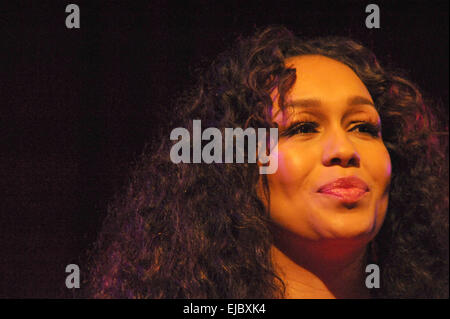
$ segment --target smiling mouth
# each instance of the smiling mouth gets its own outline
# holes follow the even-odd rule
[[[369,189],[366,183],[360,179],[356,177],[343,177],[345,178],[340,178],[319,188],[318,193],[328,196],[330,196],[346,204],[350,204],[358,202],[363,197],[368,193]]]
[[[325,191],[318,192],[321,194],[334,197],[335,198],[340,200],[341,202],[349,204],[351,203],[355,203],[361,199],[367,192],[366,190],[359,188],[331,188],[333,189],[328,189]]]

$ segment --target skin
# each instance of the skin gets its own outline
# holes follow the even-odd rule
[[[382,225],[387,210],[391,167],[389,154],[383,142],[381,134],[367,128],[381,126],[380,117],[373,104],[372,97],[363,83],[351,68],[340,62],[323,56],[308,55],[290,58],[285,61],[287,66],[296,69],[297,80],[287,96],[287,107],[284,112],[279,108],[277,90],[273,94],[274,104],[272,112],[274,121],[279,124],[278,167],[277,173],[267,175],[270,194],[270,210],[275,243],[272,250],[274,264],[287,285],[287,298],[368,298],[368,289],[364,286],[367,244],[375,237]],[[340,177],[356,176],[367,184],[369,190],[360,200],[350,203],[343,202],[337,197],[318,193],[319,187]],[[299,104],[298,100],[319,100],[320,103],[304,102]],[[293,123],[299,123],[296,130],[292,128]],[[315,123],[314,127],[304,122]],[[355,96],[360,98],[351,100]]]

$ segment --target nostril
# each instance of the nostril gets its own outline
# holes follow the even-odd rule
[[[350,167],[350,166],[354,167],[358,167],[359,166],[359,162],[358,158],[354,157],[351,158],[347,160],[344,160],[338,157],[333,157],[328,163],[328,165],[338,165],[346,167]]]
[[[348,166],[358,166],[358,162],[356,158],[355,159],[354,157],[350,159],[348,163]]]
[[[331,158],[330,164],[333,165],[339,165],[341,162],[342,161],[338,158],[333,158],[332,160]]]

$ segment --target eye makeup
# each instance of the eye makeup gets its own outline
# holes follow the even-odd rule
[[[286,128],[281,131],[281,137],[290,137],[296,135],[307,135],[317,133],[321,133],[319,129],[321,126],[319,121],[313,117],[306,115],[302,115],[299,119],[291,122]],[[381,137],[381,126],[380,122],[374,119],[370,118],[366,116],[362,118],[359,116],[354,120],[350,122],[346,125],[348,132],[353,132],[370,136],[376,138]]]

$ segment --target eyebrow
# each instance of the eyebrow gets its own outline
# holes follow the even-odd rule
[[[295,100],[287,104],[290,106],[296,107],[295,106],[308,108],[311,107],[320,107],[322,104],[321,100],[317,99],[298,99],[300,100]],[[347,103],[349,106],[364,105],[362,104],[369,105],[375,107],[375,106],[372,101],[367,98],[360,96],[352,96],[347,99]]]

